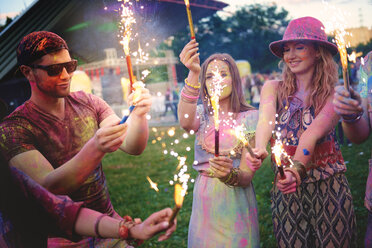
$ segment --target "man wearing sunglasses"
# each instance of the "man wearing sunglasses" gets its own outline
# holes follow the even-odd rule
[[[141,97],[136,103],[136,107],[125,124],[119,124],[120,119],[103,100],[95,96],[81,91],[70,93],[71,78],[77,66],[77,61],[71,59],[66,42],[56,34],[44,31],[38,31],[27,35],[21,40],[17,48],[17,59],[20,70],[30,83],[31,89],[31,98],[4,119],[0,126],[0,151],[10,165],[22,171],[54,194],[65,194],[75,201],[84,201],[84,206],[117,218],[121,218],[114,210],[111,203],[101,162],[105,154],[120,149],[129,154],[138,155],[144,150],[148,139],[148,126],[146,116],[151,106],[151,97],[147,89],[142,89]],[[93,247],[97,246],[108,247],[127,247],[124,241],[87,238],[76,244],[60,238],[51,238],[49,242],[49,247]],[[127,99],[132,100],[132,95]]]

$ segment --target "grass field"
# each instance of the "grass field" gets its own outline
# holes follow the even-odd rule
[[[196,178],[196,172],[192,169],[194,136],[183,137],[184,132],[179,127],[175,127],[176,134],[171,138],[167,133],[168,127],[163,127],[156,130],[150,130],[150,137],[148,145],[143,154],[139,156],[132,156],[119,152],[106,155],[103,162],[112,201],[115,208],[120,215],[129,215],[144,219],[153,212],[166,207],[174,208],[173,187],[169,183],[173,178],[179,160],[174,156],[170,155],[171,151],[177,152],[179,156],[187,156],[188,171],[192,178]],[[362,145],[342,146],[342,153],[349,169],[346,174],[349,181],[353,196],[355,210],[357,217],[358,239],[358,247],[363,247],[363,242],[366,224],[367,211],[363,205],[366,181],[368,173],[368,161],[372,147],[371,139]],[[268,158],[266,159],[261,169],[257,172],[253,181],[255,188],[258,203],[261,247],[267,248],[276,247],[272,229],[270,202],[270,191],[274,178]],[[189,188],[182,208],[177,217],[178,221],[177,230],[169,240],[162,242],[157,242],[156,238],[147,241],[140,247],[175,247],[180,248],[187,247],[188,222],[191,214],[193,184],[189,182]],[[159,193],[152,189],[145,176],[150,177],[154,182],[158,183]],[[165,149],[169,154],[164,154]],[[187,151],[188,146],[191,150]]]

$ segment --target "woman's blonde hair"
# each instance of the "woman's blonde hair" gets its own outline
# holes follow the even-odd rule
[[[315,69],[313,74],[311,87],[310,89],[310,93],[307,98],[308,106],[309,107],[313,106],[315,111],[315,115],[317,115],[325,104],[326,102],[325,100],[332,94],[335,84],[338,80],[338,66],[335,62],[330,52],[325,48],[316,44],[316,43],[309,42],[309,44],[313,44],[315,48],[319,53],[320,56],[316,60],[314,65]],[[283,108],[283,99],[288,104],[288,97],[292,95],[297,91],[296,76],[285,63],[282,58],[279,64],[283,67],[282,71],[283,81],[280,81],[278,88],[278,99],[279,109]]]
[[[250,110],[254,108],[246,103],[243,91],[240,75],[236,64],[233,58],[229,54],[223,53],[216,53],[207,58],[202,65],[201,70],[200,78],[201,88],[202,89],[201,94],[201,99],[203,100],[204,110],[206,114],[212,112],[212,108],[210,102],[210,96],[207,90],[206,83],[206,76],[207,68],[210,62],[217,60],[225,62],[228,66],[232,79],[232,92],[230,98],[230,103],[233,113],[238,113]]]

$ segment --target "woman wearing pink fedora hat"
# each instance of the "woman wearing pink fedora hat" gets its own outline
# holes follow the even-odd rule
[[[283,81],[269,81],[264,84],[261,95],[259,118],[256,133],[256,153],[265,150],[269,139],[273,148],[276,139],[282,141],[285,152],[294,160],[292,164],[290,160],[282,158],[281,163],[284,167],[284,177],[279,176],[275,159],[272,158],[274,171],[276,176],[271,194],[274,231],[279,247],[351,247],[355,239],[355,217],[350,189],[345,175],[346,167],[339,147],[335,139],[335,127],[339,118],[333,108],[333,94],[335,84],[338,80],[337,66],[332,57],[337,53],[337,47],[328,41],[325,33],[323,24],[317,19],[310,17],[303,17],[291,21],[284,34],[283,39],[270,43],[270,49],[272,53],[281,59]],[[253,161],[248,153],[247,159]]]

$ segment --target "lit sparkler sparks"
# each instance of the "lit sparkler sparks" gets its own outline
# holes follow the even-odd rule
[[[129,0],[118,0],[118,2],[123,2],[121,5],[121,18],[120,27],[122,38],[121,42],[119,43],[123,45],[123,49],[126,56],[127,67],[130,81],[130,92],[132,91],[132,87],[134,82],[134,78],[131,60],[130,56],[130,52],[129,43],[131,38],[132,30],[132,25],[137,22],[136,21],[134,17],[133,12],[129,6],[130,4]]]
[[[345,39],[347,35],[351,36],[351,34],[345,30],[346,22],[347,19],[344,12],[334,6],[333,6],[326,2],[323,2],[327,10],[327,16],[330,20],[325,23],[325,29],[326,33],[333,33],[335,37],[332,41],[336,43],[340,54],[340,58],[342,66],[343,74],[344,85],[345,89],[349,91],[350,86],[349,82],[348,69],[348,64],[347,57],[348,59],[347,51],[347,47],[349,47]],[[328,13],[332,13],[331,17]]]
[[[138,81],[133,84],[134,91],[133,100],[133,105],[136,105],[141,95],[142,91],[142,90],[145,86],[145,85],[142,81]]]
[[[219,99],[221,95],[223,88],[227,86],[226,85],[222,86],[223,78],[219,72],[218,68],[215,68],[217,69],[212,71],[213,75],[212,84],[213,82],[213,87],[210,87],[211,89],[210,95],[211,93],[210,99],[213,110],[214,117],[215,131],[215,156],[218,157],[219,155]]]
[[[138,41],[138,50],[132,53],[133,56],[136,57],[136,64],[144,63],[145,62],[149,60],[149,54],[147,53],[141,48],[140,41]]]
[[[183,188],[182,187],[180,184],[175,184],[174,191],[174,193],[175,207],[173,208],[171,217],[169,219],[169,225],[172,225],[177,214],[181,208],[183,203],[184,195],[182,195]]]
[[[348,56],[348,60],[351,62],[356,63],[356,60],[357,58],[362,56],[364,54],[361,52],[356,53],[355,51],[351,51],[353,52],[349,55]]]
[[[186,8],[188,19],[190,29],[190,33],[191,39],[195,39],[195,35],[193,23],[190,7],[189,0],[184,0],[186,7]]]
[[[244,131],[244,124],[243,124],[234,128],[234,133],[237,138],[241,141],[242,141],[244,145],[247,149],[250,154],[251,157],[254,158],[256,157],[250,145],[248,140],[245,138]]]
[[[157,183],[154,183],[148,176],[146,177],[150,184],[151,189],[152,187],[157,193],[159,190],[157,186]]]
[[[284,151],[282,142],[277,139],[275,140],[275,144],[272,148],[272,152],[274,155],[275,159],[280,175],[281,178],[284,179],[286,178],[283,168],[281,164],[281,156],[283,155]]]
[[[348,67],[348,63],[347,59],[348,55],[347,54],[345,36],[348,33],[343,29],[339,30],[338,29],[335,33],[335,41],[337,45],[340,54],[340,58],[342,66],[343,74],[344,85],[345,89],[349,91],[350,83],[349,85]]]

